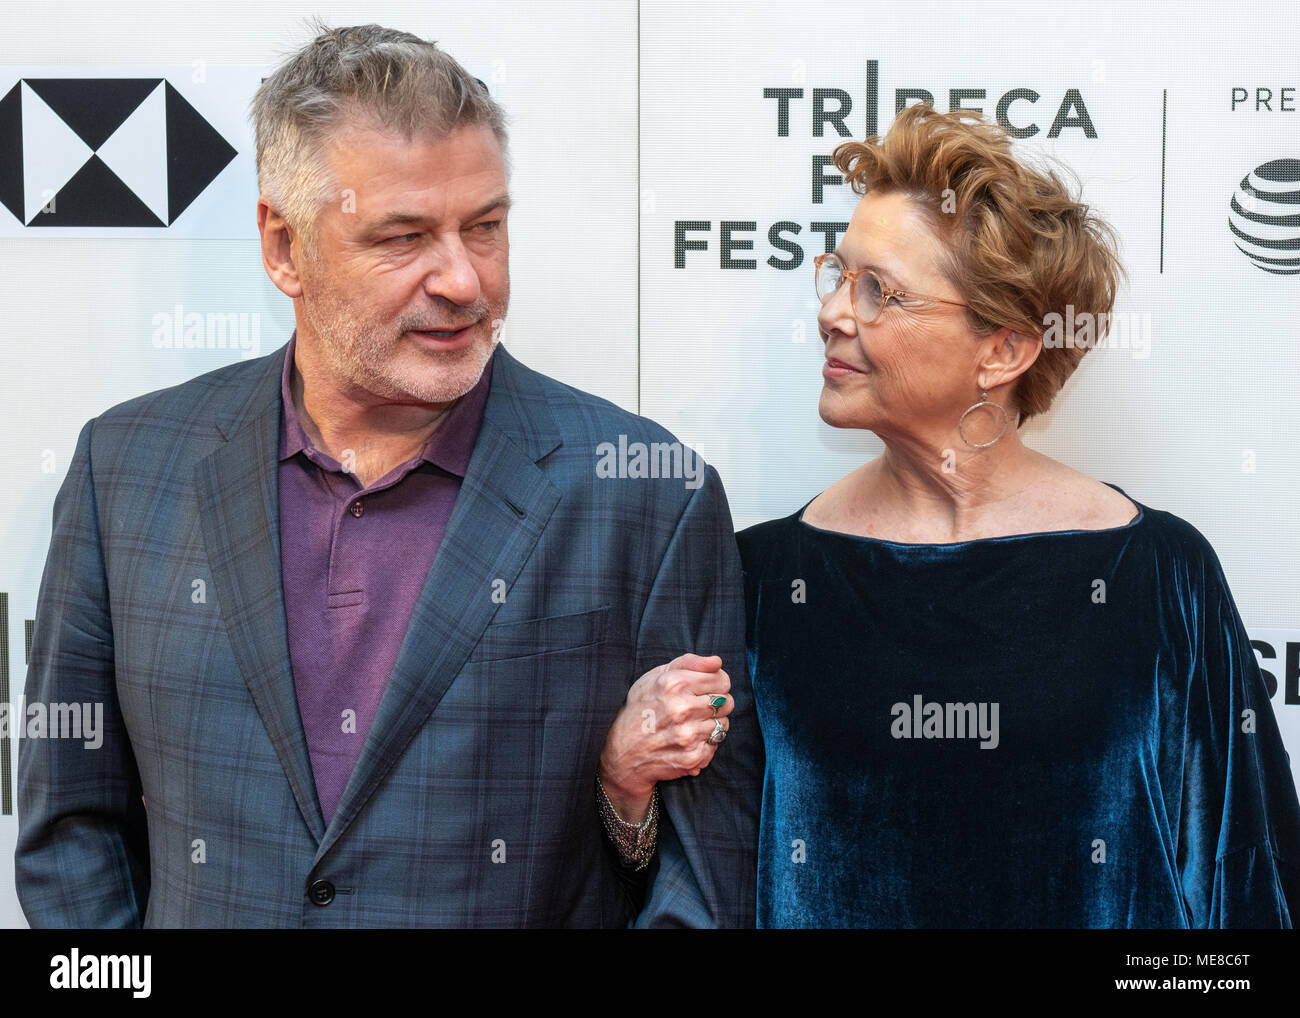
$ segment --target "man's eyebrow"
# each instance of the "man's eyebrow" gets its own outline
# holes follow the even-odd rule
[[[497,210],[508,211],[512,204],[512,199],[508,193],[502,193],[490,201],[478,210],[471,214],[467,219],[472,220]]]
[[[395,211],[387,214],[367,226],[365,231],[370,232],[383,230],[394,226],[425,223],[425,217],[417,213],[401,211]],[[472,221],[497,210],[508,210],[513,202],[508,194],[502,193],[465,217],[467,221]]]

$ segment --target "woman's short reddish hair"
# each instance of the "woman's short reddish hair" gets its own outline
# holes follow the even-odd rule
[[[913,200],[938,237],[947,242],[949,255],[940,269],[972,309],[968,312],[973,329],[982,336],[1004,326],[1022,334],[1042,337],[1053,312],[1068,324],[1087,312],[1095,323],[1108,323],[1122,272],[1114,230],[1075,198],[1053,170],[1032,167],[1014,157],[1009,135],[974,111],[958,110],[943,115],[923,103],[900,111],[886,135],[837,146],[832,159],[856,193],[901,193]],[[1021,423],[1045,410],[1098,336],[1077,345],[1069,334],[1044,349],[1019,379],[1014,393]]]

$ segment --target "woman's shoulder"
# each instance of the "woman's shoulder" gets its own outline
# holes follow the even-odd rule
[[[1155,550],[1183,568],[1191,579],[1222,578],[1222,572],[1220,561],[1209,539],[1190,521],[1172,512],[1153,508],[1133,500],[1141,511],[1142,532]]]
[[[775,549],[787,547],[800,526],[799,519],[806,504],[787,516],[776,518],[750,526],[736,533],[736,538],[743,566],[746,571],[750,572]]]

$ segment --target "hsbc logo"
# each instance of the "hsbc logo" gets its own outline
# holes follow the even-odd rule
[[[238,152],[166,78],[28,78],[19,79],[0,99],[0,203],[23,227],[166,227],[173,224],[236,156]]]

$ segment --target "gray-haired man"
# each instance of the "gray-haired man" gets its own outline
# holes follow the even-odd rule
[[[254,102],[261,192],[257,213],[266,272],[294,304],[297,330],[284,349],[114,407],[86,425],[55,507],[54,535],[38,602],[27,699],[105,702],[105,745],[97,754],[60,740],[25,741],[19,769],[18,896],[32,925],[283,926],[751,925],[761,751],[744,670],[743,595],[729,511],[715,470],[702,483],[597,476],[597,446],[609,441],[676,444],[663,428],[525,368],[497,343],[509,296],[505,131],[501,111],[477,81],[430,42],[375,26],[324,31],[264,83]],[[647,724],[663,732],[659,756],[638,762],[608,730]]]

